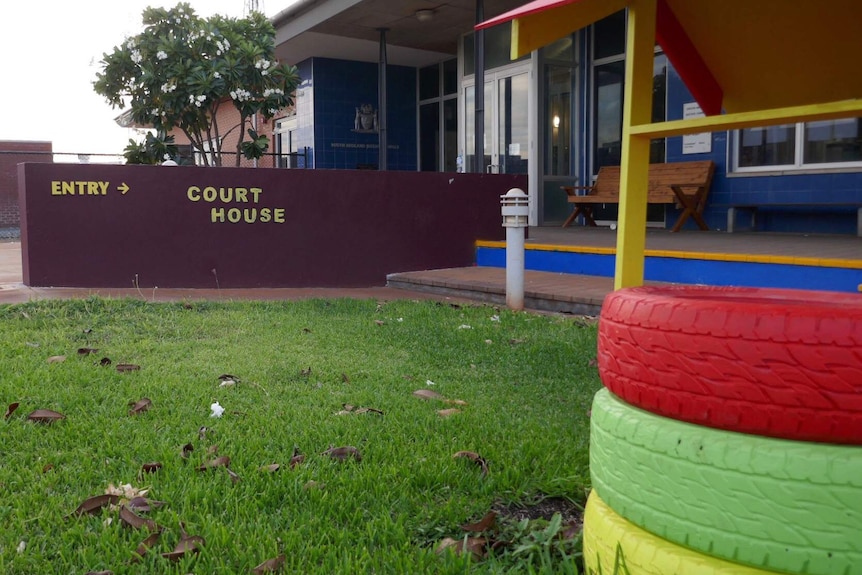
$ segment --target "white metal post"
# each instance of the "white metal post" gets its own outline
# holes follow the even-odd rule
[[[528,225],[529,213],[529,197],[524,191],[518,188],[513,188],[501,197],[503,224],[506,229],[506,303],[509,308],[515,310],[522,310],[524,306],[525,239],[525,229]]]

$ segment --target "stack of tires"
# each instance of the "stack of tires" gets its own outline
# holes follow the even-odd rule
[[[862,295],[795,290],[671,286],[622,289],[607,296],[599,322],[598,365],[605,388],[595,396],[591,417],[590,460],[592,487],[585,514],[584,555],[587,574],[670,575],[748,575],[774,573],[817,575],[862,575]]]

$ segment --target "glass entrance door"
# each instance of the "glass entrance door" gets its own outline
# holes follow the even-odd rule
[[[475,85],[465,85],[464,90],[465,114],[465,158],[467,170],[473,172],[483,171],[489,173],[526,174],[528,170],[529,152],[529,73],[525,70],[487,73],[484,88],[485,103],[484,120],[485,125],[484,144],[484,153],[480,170],[476,163],[474,139],[475,129]]]

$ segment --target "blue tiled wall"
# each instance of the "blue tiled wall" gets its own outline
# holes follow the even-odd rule
[[[766,205],[771,203],[806,202],[832,203],[853,202],[862,204],[862,171],[846,173],[806,173],[775,175],[737,174],[728,177],[730,141],[728,131],[712,133],[712,151],[708,154],[682,154],[682,137],[668,139],[667,161],[691,161],[701,159],[712,159],[716,164],[716,174],[704,216],[711,228],[721,230],[727,227],[727,206],[731,204],[750,203]],[[759,211],[757,227],[762,231],[805,233],[833,233],[856,234],[856,207],[804,208],[806,209],[777,207]],[[670,65],[668,81],[668,120],[682,119],[684,103],[695,101],[676,72]],[[676,217],[669,213],[666,221],[673,222]],[[694,229],[694,224],[690,221],[686,226]]]
[[[820,173],[771,175],[735,174],[728,177],[730,141],[728,131],[711,133],[711,152],[702,154],[682,154],[682,137],[668,138],[666,158],[668,162],[710,159],[716,163],[716,171],[704,216],[712,230],[725,230],[727,225],[727,208],[729,204],[752,203],[766,205],[770,203],[805,202],[837,203],[846,202],[862,203],[862,170],[846,173]],[[777,207],[759,211],[757,217],[758,230],[765,231],[804,233],[831,233],[856,234],[856,207],[845,206],[815,209],[783,208]],[[695,101],[673,67],[669,64],[667,87],[667,119],[672,120],[682,119],[684,104]],[[580,174],[592,174],[589,156],[592,139],[585,123],[579,123],[576,136],[583,144],[576,162]],[[580,100],[591,109],[590,78],[590,66],[580,66],[579,70]],[[579,47],[586,60],[590,58],[589,34],[579,34]],[[665,221],[671,226],[679,213],[673,206],[668,206]],[[697,229],[696,224],[689,219],[686,229]]]
[[[312,95],[297,107],[301,127],[305,126],[301,114],[311,114],[312,144],[313,149],[316,168],[353,169],[378,165],[379,137],[377,133],[362,133],[355,130],[356,108],[369,103],[376,111],[378,107],[378,64],[319,58],[314,58],[300,64],[300,74]],[[417,170],[416,72],[414,68],[390,65],[387,69],[387,105],[388,170]]]

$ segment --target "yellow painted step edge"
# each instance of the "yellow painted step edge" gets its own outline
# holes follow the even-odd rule
[[[595,490],[590,493],[585,512],[583,535],[583,551],[586,575],[775,575],[775,572],[760,570],[704,555],[659,538],[636,526],[618,515],[602,501]]]

